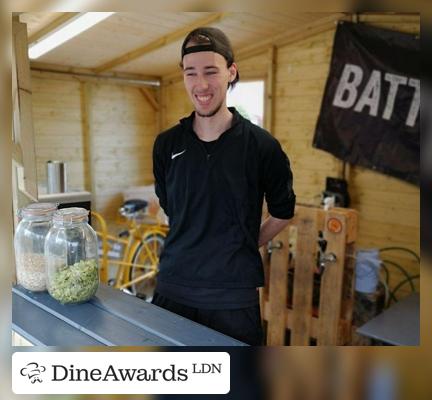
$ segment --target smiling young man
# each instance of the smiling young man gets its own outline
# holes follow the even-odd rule
[[[194,112],[172,128],[158,135],[154,145],[153,157],[156,192],[162,207],[169,218],[170,230],[160,260],[160,270],[153,303],[251,345],[262,345],[262,333],[258,288],[265,283],[259,247],[270,240],[283,229],[294,213],[295,197],[292,187],[292,175],[288,159],[277,140],[264,130],[244,118],[233,108],[228,108],[226,104],[227,91],[240,79],[230,42],[223,32],[214,28],[203,27],[190,32],[182,43],[181,66],[183,70],[185,88],[194,107]],[[270,216],[261,224],[263,200],[265,196]]]

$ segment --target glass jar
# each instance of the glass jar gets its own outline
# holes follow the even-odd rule
[[[56,203],[33,203],[19,210],[18,215],[20,221],[16,229],[14,240],[14,244],[16,264],[16,275],[18,284],[31,291],[42,291],[46,290],[46,277],[44,251],[44,244],[46,236],[52,225],[52,217],[57,208]]]
[[[53,220],[53,225],[46,238],[45,245],[45,254],[47,266],[47,288],[50,295],[63,304],[78,303],[86,302],[96,293],[99,282],[98,257],[97,235],[88,223],[88,211],[83,208],[72,207],[61,209],[54,213]]]

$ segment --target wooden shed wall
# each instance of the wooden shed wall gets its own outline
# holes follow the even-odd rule
[[[80,83],[75,81],[51,80],[38,78],[33,76],[32,81],[33,118],[37,161],[37,173],[39,182],[46,182],[46,160],[62,160],[67,162],[68,176],[68,183],[71,188],[77,188],[81,189],[85,187],[85,178],[84,143],[81,128]]]
[[[96,210],[100,212],[109,220],[115,220],[118,208],[122,201],[122,191],[131,186],[149,184],[153,182],[151,151],[157,128],[157,115],[137,87],[95,83],[83,83],[70,79],[53,79],[34,74],[32,80],[34,120],[38,176],[39,183],[46,183],[45,162],[50,159],[59,159],[67,162],[69,187],[78,190],[86,189],[93,192],[93,199]]]
[[[161,124],[162,130],[166,129],[178,123],[179,119],[190,114],[192,112],[193,108],[184,87],[183,80],[177,80],[176,82],[162,87],[161,90],[162,91],[163,111]]]
[[[91,170],[94,175],[94,189],[96,193],[96,208],[109,218],[112,219],[116,216],[118,208],[123,200],[122,191],[128,187],[153,183],[152,162],[152,148],[156,130],[157,115],[149,105],[139,89],[125,86],[92,84],[89,107],[90,111],[90,130],[93,164]]]
[[[277,49],[276,60],[274,114],[272,134],[279,140],[290,158],[295,180],[294,184],[299,203],[319,204],[320,195],[325,185],[326,176],[341,176],[342,162],[328,153],[312,148],[312,141],[330,62],[336,24],[332,29],[303,39]],[[397,179],[359,167],[351,166],[348,171],[349,188],[352,199],[351,207],[360,211],[358,248],[380,248],[390,246],[402,246],[420,252],[420,243],[419,188]],[[163,125],[166,129],[191,109],[182,81],[174,80],[163,89],[166,94],[164,104],[166,115]],[[397,15],[360,15],[359,21],[381,27],[409,33],[418,33],[420,29],[420,21],[418,17]],[[238,62],[242,80],[253,79],[258,77],[267,78],[269,69],[269,53],[265,52],[260,55]],[[405,253],[395,251],[390,259],[399,263],[414,274],[419,273],[419,266],[413,258]],[[391,287],[395,286],[404,276],[395,268],[391,267]]]

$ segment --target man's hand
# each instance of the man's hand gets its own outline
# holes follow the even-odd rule
[[[288,225],[289,221],[288,219],[281,219],[269,216],[261,225],[259,236],[259,247],[260,247],[272,239],[281,231]]]

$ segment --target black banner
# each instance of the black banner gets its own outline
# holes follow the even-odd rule
[[[373,27],[366,25],[343,22],[338,25],[335,37],[330,71],[324,94],[313,143],[314,147],[324,150],[347,162],[365,167],[402,179],[415,184],[419,185],[420,143],[420,42],[416,36]]]

